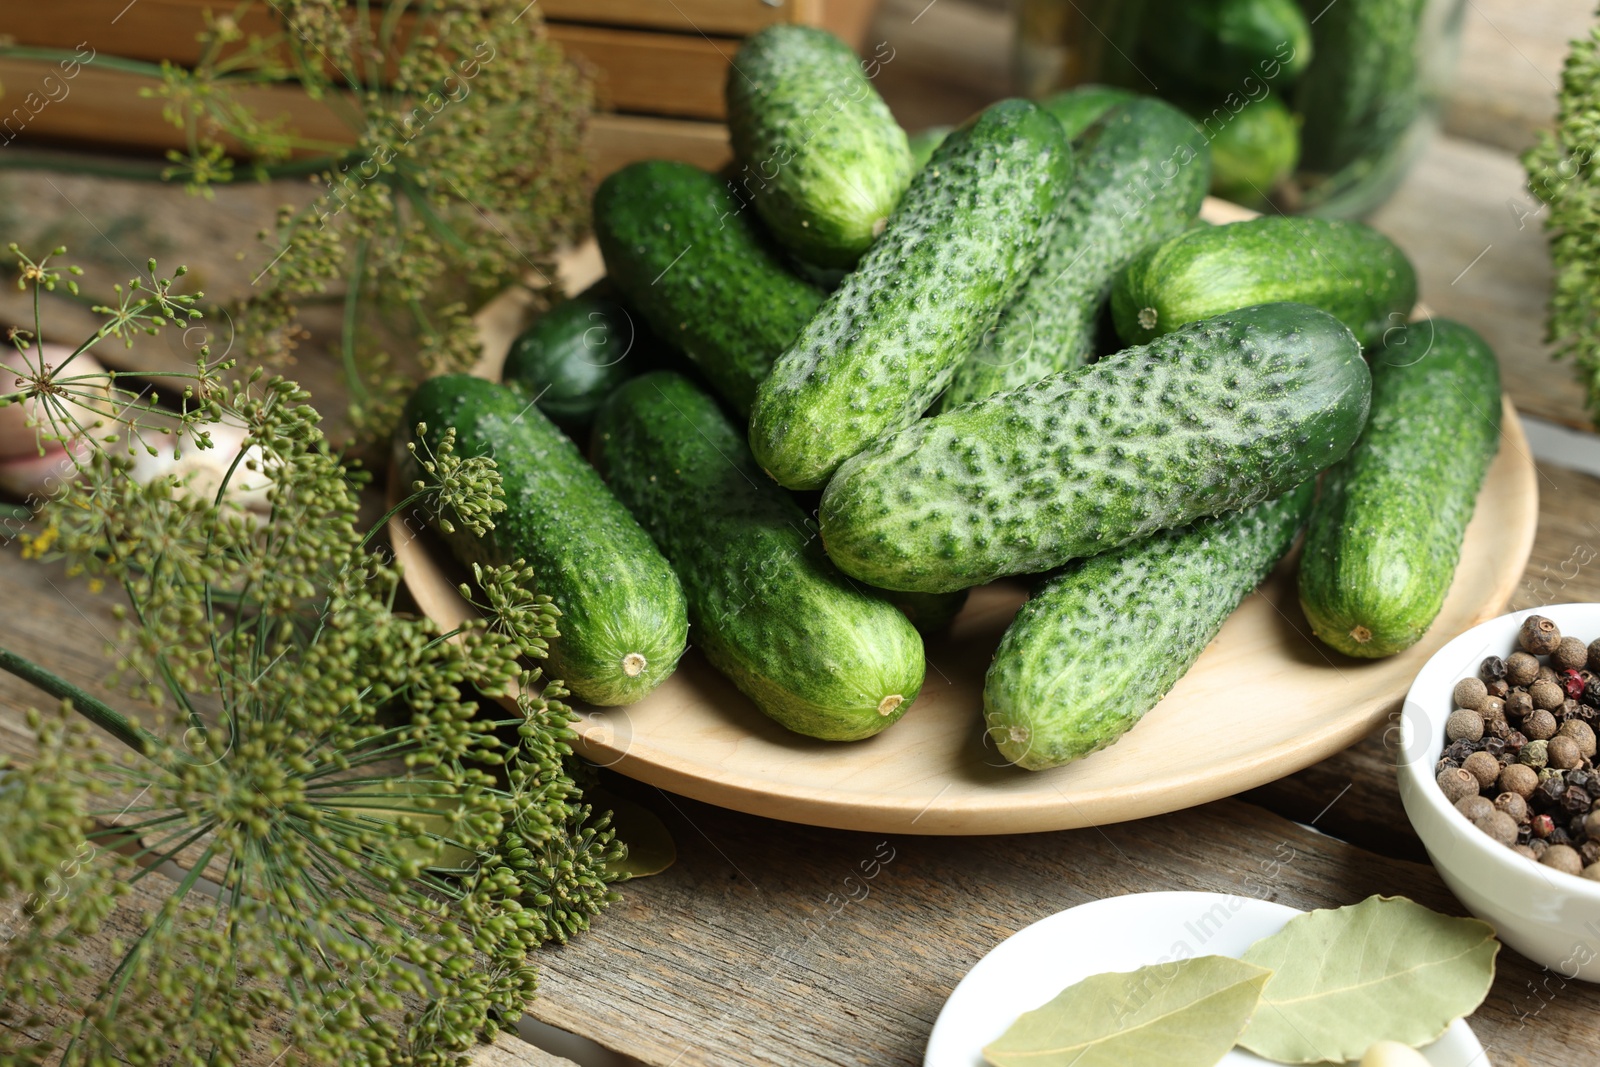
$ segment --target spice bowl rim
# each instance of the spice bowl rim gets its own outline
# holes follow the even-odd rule
[[[1413,807],[1420,803],[1442,817],[1450,835],[1450,848],[1467,850],[1469,857],[1457,857],[1455,867],[1463,861],[1495,864],[1514,878],[1537,881],[1547,890],[1564,891],[1600,908],[1600,882],[1560,871],[1520,855],[1494,841],[1471,824],[1445,797],[1432,770],[1444,750],[1444,721],[1454,709],[1453,689],[1462,678],[1478,676],[1478,666],[1486,655],[1507,656],[1516,649],[1516,635],[1526,617],[1542,614],[1553,619],[1565,634],[1569,621],[1575,634],[1591,631],[1600,638],[1600,602],[1573,602],[1516,610],[1485,621],[1452,638],[1422,666],[1406,695],[1401,711],[1400,746],[1396,761],[1402,803],[1412,825],[1436,866],[1444,869],[1433,853],[1443,845]]]

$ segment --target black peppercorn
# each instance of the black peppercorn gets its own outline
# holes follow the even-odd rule
[[[1487,683],[1487,690],[1489,694],[1503,700],[1507,696],[1510,691],[1510,686],[1503,678],[1501,679],[1492,680]]]
[[[1528,744],[1528,738],[1520,731],[1513,728],[1504,739],[1506,744],[1508,754],[1515,755]]]
[[[1563,810],[1572,815],[1581,815],[1587,812],[1590,803],[1586,790],[1569,785],[1563,794],[1561,800],[1561,806]]]
[[[1591,781],[1595,776],[1593,770],[1580,767],[1568,772],[1566,778],[1568,785],[1587,790]]]
[[[1505,737],[1509,732],[1509,727],[1504,724],[1504,720],[1497,720],[1489,725],[1492,729],[1498,726],[1502,728],[1495,730],[1494,736],[1486,737],[1482,742],[1482,750],[1495,758],[1499,761],[1505,759],[1507,747]]]
[[[1590,840],[1584,842],[1580,847],[1580,852],[1586,866],[1600,862],[1600,841]]]
[[[1478,749],[1472,741],[1463,739],[1454,741],[1445,749],[1444,757],[1453,761],[1458,765],[1464,762],[1466,758]]]
[[[1571,842],[1570,836],[1563,827],[1555,827],[1552,831],[1545,839],[1548,845],[1552,847],[1561,846],[1570,846]]]
[[[1534,805],[1547,807],[1558,805],[1567,790],[1564,780],[1559,776],[1551,776],[1541,781],[1534,793]]]
[[[1585,687],[1585,691],[1582,702],[1592,706],[1600,706],[1600,677],[1596,677],[1587,682]]]
[[[1566,829],[1570,838],[1575,842],[1581,842],[1587,839],[1587,833],[1584,826],[1586,815],[1574,815],[1566,822]]]
[[[1505,660],[1498,656],[1490,655],[1480,663],[1479,676],[1485,683],[1506,678],[1506,665]]]

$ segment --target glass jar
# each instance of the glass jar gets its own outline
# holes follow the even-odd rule
[[[1083,83],[1102,83],[1160,96],[1182,107],[1200,124],[1213,148],[1213,193],[1255,208],[1360,218],[1390,196],[1437,126],[1443,97],[1458,54],[1466,0],[1019,0],[1014,69],[1020,92],[1035,97]]]

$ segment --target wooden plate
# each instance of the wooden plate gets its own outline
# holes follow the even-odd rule
[[[1488,473],[1445,607],[1425,639],[1401,655],[1371,663],[1342,657],[1313,639],[1298,604],[1291,558],[1239,607],[1201,658],[1165,699],[1115,745],[1071,765],[1037,773],[1007,765],[987,740],[981,719],[981,683],[993,650],[1025,594],[1022,582],[1001,581],[976,590],[947,636],[929,642],[925,687],[905,718],[879,736],[855,743],[822,743],[791,734],[768,719],[692,650],[672,677],[647,699],[627,708],[579,708],[579,753],[630,777],[710,803],[776,819],[881,833],[974,834],[1043,831],[1119,822],[1197,805],[1275,780],[1334,754],[1365,736],[1397,709],[1415,673],[1448,638],[1501,612],[1529,559],[1537,520],[1536,473],[1516,411],[1505,401],[1501,448]],[[408,587],[423,612],[451,627],[471,610],[455,591],[456,571],[439,543],[405,516],[395,517],[390,532]],[[484,320],[516,321],[514,296],[488,310]],[[490,325],[487,352],[503,354],[510,337]],[[568,276],[569,289],[595,271],[593,264]],[[487,376],[498,377],[498,357],[479,368]]]

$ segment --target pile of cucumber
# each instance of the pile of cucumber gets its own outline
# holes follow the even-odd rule
[[[609,271],[606,286],[559,305],[518,340],[500,385],[456,375],[423,383],[404,420],[429,446],[454,427],[459,453],[496,457],[510,512],[481,540],[452,521],[451,547],[466,560],[525,561],[563,613],[548,672],[589,703],[630,704],[654,689],[692,643],[768,716],[796,733],[832,741],[868,738],[912,710],[924,676],[923,636],[947,626],[970,588],[1008,574],[1036,576],[1036,588],[998,647],[974,721],[1018,767],[1052,768],[1112,743],[1158,701],[1195,660],[1231,612],[1310,527],[1299,577],[1307,617],[1322,640],[1350,656],[1386,656],[1415,643],[1439,612],[1499,429],[1496,360],[1470,328],[1438,320],[1407,325],[1417,280],[1403,253],[1363,225],[1276,217],[1212,227],[1195,219],[1210,174],[1207,141],[1184,113],[1156,99],[1088,89],[1037,103],[1001,100],[917,155],[848,48],[819,30],[783,25],[756,34],[736,57],[728,94],[735,163],[721,176],[669,161],[637,163],[605,179],[595,195],[594,228]],[[588,436],[587,460],[568,434]]]

